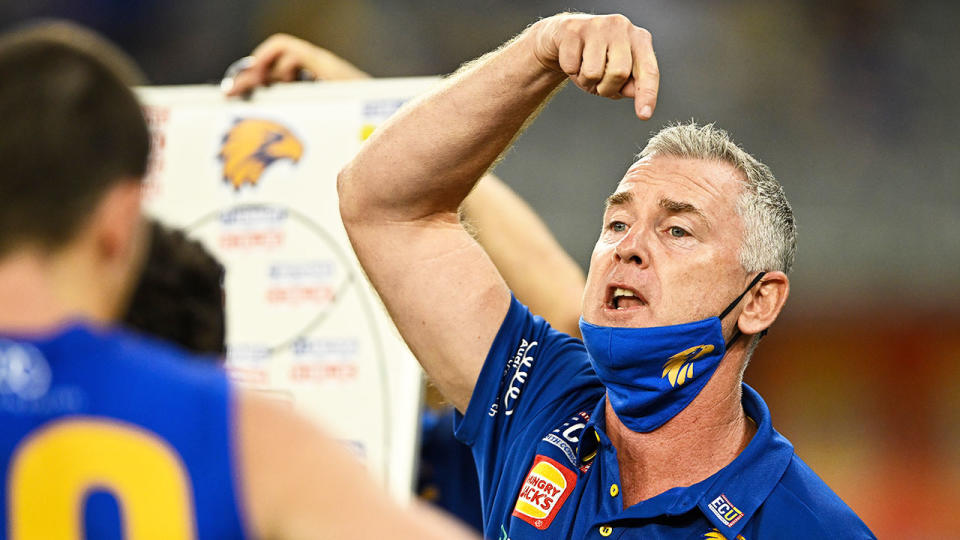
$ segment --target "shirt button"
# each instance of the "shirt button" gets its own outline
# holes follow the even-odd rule
[[[617,484],[612,484],[610,487],[610,495],[611,497],[615,497],[617,496],[619,492],[619,488]]]
[[[609,525],[606,525],[599,527],[599,531],[600,535],[606,537],[611,535],[613,531],[612,527],[608,526]]]

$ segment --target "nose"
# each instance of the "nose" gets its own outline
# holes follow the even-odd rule
[[[649,263],[649,252],[645,243],[643,230],[640,227],[634,226],[622,237],[616,245],[614,252],[617,262],[623,262],[632,264],[636,264],[642,267],[646,267]]]

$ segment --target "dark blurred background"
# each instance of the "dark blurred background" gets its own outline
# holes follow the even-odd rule
[[[276,31],[292,33],[334,51],[378,77],[443,74],[507,40],[537,18],[568,9],[598,13],[622,12],[652,32],[662,72],[661,98],[654,121],[642,124],[632,116],[630,103],[600,100],[568,87],[559,94],[498,167],[497,173],[534,205],[573,256],[585,266],[599,230],[602,204],[652,130],[671,120],[715,121],[772,168],[784,185],[799,220],[800,250],[787,309],[756,355],[747,378],[766,397],[778,429],[795,443],[797,451],[882,537],[927,538],[960,535],[960,353],[956,342],[960,324],[960,138],[955,133],[960,116],[959,3],[870,1],[637,1],[555,2],[401,0],[253,0],[172,2],[155,0],[0,0],[0,24],[4,29],[38,17],[62,17],[84,23],[110,36],[137,59],[154,85],[217,82],[227,66]]]

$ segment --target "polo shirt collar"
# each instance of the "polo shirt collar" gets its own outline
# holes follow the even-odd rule
[[[577,454],[578,462],[581,468],[590,466],[598,456],[600,449],[600,434],[597,432],[603,433],[605,426],[605,412],[606,394],[604,393],[592,412],[589,420],[581,436],[581,441],[577,448]]]
[[[727,538],[735,538],[777,485],[791,462],[794,452],[792,444],[773,429],[768,408],[757,392],[743,383],[742,403],[746,414],[757,423],[757,431],[746,448],[728,465],[712,476],[714,480],[699,499],[698,506],[710,522]]]
[[[710,477],[691,486],[674,488],[624,510],[617,518],[648,518],[666,514],[677,515],[685,513],[697,506],[708,520],[728,538],[735,538],[778,483],[794,455],[792,445],[773,429],[768,409],[758,393],[743,383],[742,401],[745,412],[757,425],[757,431],[745,449],[728,465]],[[605,435],[605,397],[599,401],[583,434],[577,450],[580,467],[591,466],[595,460],[607,458],[606,453],[610,451],[614,460],[616,451]]]

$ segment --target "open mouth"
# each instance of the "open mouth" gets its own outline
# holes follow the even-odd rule
[[[647,302],[637,291],[627,288],[616,286],[611,286],[608,290],[606,306],[608,309],[619,310],[624,310],[646,306]]]

